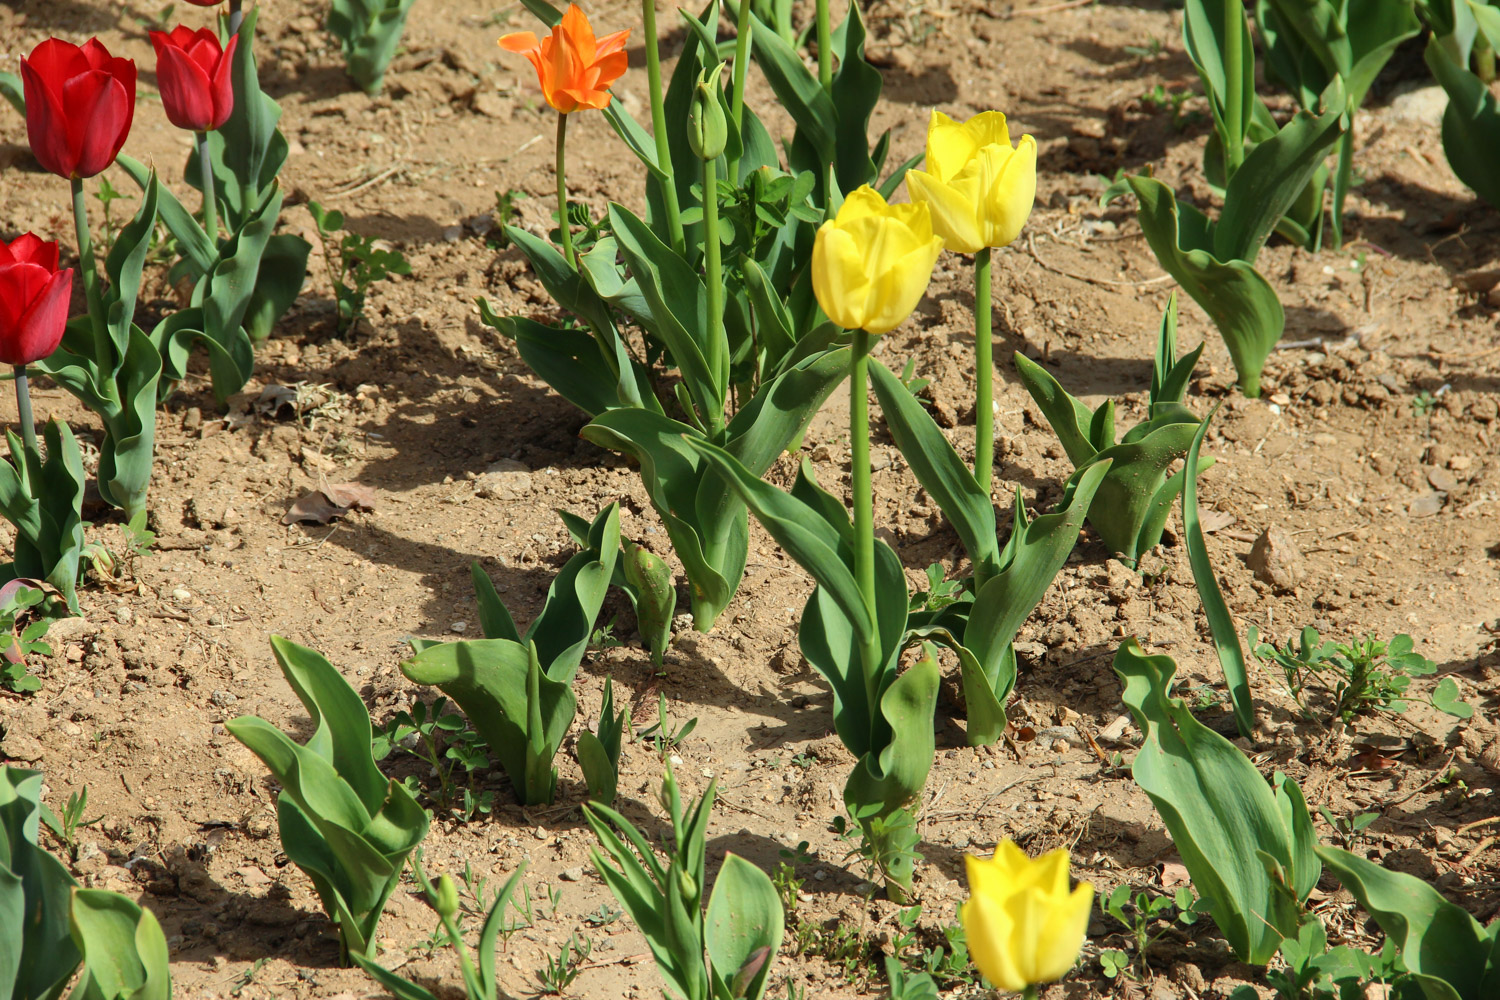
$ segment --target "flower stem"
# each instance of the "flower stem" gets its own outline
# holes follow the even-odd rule
[[[742,131],[744,95],[753,25],[750,0],[740,0],[738,13],[736,45],[733,65],[731,107],[731,118],[737,135]],[[730,162],[729,181],[739,184],[738,162]]]
[[[648,87],[650,98],[653,138],[656,146],[658,166],[664,175],[661,183],[672,249],[680,255],[685,253],[685,241],[665,118],[658,36],[656,22],[655,0],[642,0],[643,26],[645,41]]]
[[[577,264],[574,258],[569,219],[565,173],[565,149],[567,114],[559,113],[556,137],[556,172],[558,203],[558,214],[560,237],[563,255],[569,266],[576,269]]]
[[[202,212],[205,230],[213,247],[218,247],[218,234],[216,193],[211,150],[207,131],[199,131],[195,133],[201,175],[200,179],[203,196]]]
[[[975,254],[976,404],[976,443],[975,476],[982,491],[989,497],[992,491],[992,476],[994,445],[993,406],[993,351],[991,298],[992,292],[991,249],[985,246]]]
[[[1038,1000],[1038,994],[1036,985],[1028,985],[1023,988],[1021,995],[1022,1000]]]
[[[99,368],[99,377],[107,381],[114,368],[111,347],[106,330],[101,291],[92,247],[83,182],[82,178],[73,178],[71,182],[74,219],[79,252],[79,264],[93,336],[96,362]]]
[[[35,429],[35,424],[29,390],[26,364],[15,365],[15,385],[21,434],[25,447],[28,452],[40,455]]]
[[[873,621],[876,611],[874,572],[873,499],[871,476],[868,419],[867,365],[872,336],[863,330],[855,330],[853,334],[853,344],[850,377],[850,426],[851,482],[855,542],[854,546],[856,581]]]
[[[229,32],[232,35],[236,34],[239,30],[243,20],[242,0],[230,0]]]
[[[709,326],[709,363],[711,372],[716,376],[722,371],[727,371],[728,350],[723,321],[724,293],[721,266],[721,242],[719,238],[717,192],[717,159],[705,159],[703,163],[703,242]],[[716,410],[703,415],[711,433],[715,435],[723,427],[724,419],[722,403]]]
[[[831,94],[832,86],[832,36],[829,7],[829,0],[816,0],[816,33],[818,48],[818,67],[819,81],[824,91]]]
[[[1243,89],[1243,61],[1246,55],[1243,48],[1246,21],[1242,0],[1224,0],[1225,48],[1223,57],[1227,87],[1224,103],[1228,135],[1224,137],[1226,161],[1226,181],[1238,169],[1244,158],[1244,123],[1242,119]]]

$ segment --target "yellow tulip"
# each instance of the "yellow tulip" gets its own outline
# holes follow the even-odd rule
[[[943,239],[934,235],[927,206],[914,204],[890,205],[868,185],[850,193],[834,219],[824,223],[817,232],[812,259],[813,288],[819,305],[833,322],[846,329],[862,329],[873,335],[884,334],[898,325],[913,311],[928,287],[935,262],[943,247]]]
[[[947,250],[971,254],[983,248],[1008,246],[1018,235],[1032,211],[1036,186],[1036,143],[1031,135],[1024,135],[1017,147],[1012,147],[1004,114],[988,110],[961,124],[935,110],[930,121],[926,151],[926,171],[908,170],[906,181],[912,200],[930,206],[933,229],[945,239]]]
[[[1073,967],[1080,951],[1091,911],[1094,887],[1085,881],[1069,892],[1069,853],[1061,848],[1033,860],[1008,839],[999,845],[992,860],[966,857],[971,898],[960,906],[959,918],[966,931],[969,950],[976,966],[997,988],[1019,992],[1030,986],[1060,979]]]

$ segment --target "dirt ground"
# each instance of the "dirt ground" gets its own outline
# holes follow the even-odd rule
[[[572,546],[554,507],[588,516],[619,499],[624,533],[667,557],[667,538],[626,462],[577,438],[585,417],[530,373],[511,346],[478,321],[476,295],[503,313],[553,309],[515,250],[491,250],[484,237],[497,192],[519,190],[522,223],[541,232],[548,223],[553,125],[528,66],[493,43],[531,20],[517,4],[419,0],[383,97],[353,91],[313,0],[261,0],[259,59],[289,141],[287,227],[315,239],[305,200],[344,210],[351,230],[385,239],[408,256],[414,275],[374,286],[366,325],[339,339],[326,267],[316,251],[307,290],[260,355],[250,397],[266,385],[319,385],[321,405],[299,417],[217,412],[204,374],[187,382],[162,412],[150,509],[157,544],[131,563],[125,587],[83,591],[84,617],[57,624],[37,695],[0,697],[3,758],[45,770],[52,803],[87,785],[90,819],[74,869],[85,883],[129,893],[157,912],[170,938],[179,997],[353,997],[382,995],[362,972],[337,968],[337,942],[307,879],[279,851],[272,782],[222,722],[250,712],[297,731],[306,717],[269,655],[269,633],[319,648],[362,690],[376,723],[436,692],[407,683],[397,669],[410,637],[448,638],[476,621],[468,564],[481,558],[519,622],[528,622]],[[1500,220],[1448,172],[1417,48],[1399,52],[1356,121],[1360,147],[1346,249],[1313,254],[1274,241],[1260,259],[1288,309],[1286,340],[1267,365],[1263,400],[1238,397],[1226,349],[1200,309],[1183,303],[1183,347],[1209,340],[1188,400],[1197,410],[1226,399],[1207,448],[1219,462],[1202,480],[1215,564],[1238,620],[1282,641],[1309,623],[1336,640],[1409,632],[1478,710],[1464,725],[1422,706],[1333,731],[1302,721],[1271,671],[1254,667],[1259,765],[1288,772],[1330,813],[1379,812],[1360,849],[1432,882],[1487,923],[1500,906],[1493,818],[1500,537],[1496,310],[1454,278],[1494,264]],[[1053,504],[1071,467],[1008,364],[1013,349],[1043,360],[1085,401],[1124,400],[1123,424],[1142,417],[1156,325],[1170,290],[1127,206],[1098,207],[1101,177],[1146,167],[1208,204],[1200,167],[1209,114],[1181,44],[1180,12],[1154,3],[1037,6],[950,0],[907,5],[876,0],[868,13],[896,163],[920,148],[932,106],[958,117],[997,107],[1041,146],[1038,204],[1022,239],[997,255],[998,505],[1017,485],[1034,508]],[[1170,892],[1186,878],[1148,799],[1106,757],[1134,745],[1109,660],[1124,635],[1178,658],[1182,688],[1226,729],[1221,677],[1177,533],[1133,573],[1112,560],[1090,531],[1024,629],[1013,721],[1037,737],[971,750],[951,679],[939,705],[937,757],[923,807],[917,952],[940,944],[965,892],[961,858],[1010,836],[1032,852],[1069,845],[1078,878]],[[590,653],[578,678],[580,727],[595,721],[606,676],[643,728],[664,692],[673,721],[699,720],[676,753],[687,792],[720,781],[709,854],[733,850],[770,869],[802,839],[811,845],[795,919],[824,944],[779,958],[773,995],[842,998],[882,989],[878,954],[896,949],[898,906],[863,895],[865,875],[829,828],[851,760],[832,732],[829,690],[798,655],[794,624],[811,582],[752,521],[751,562],[739,594],[712,634],[680,631],[658,678],[621,597],[606,606],[625,644]],[[471,870],[495,886],[525,860],[533,921],[507,938],[499,974],[510,995],[535,994],[537,970],[575,933],[594,945],[570,993],[587,998],[657,997],[661,985],[643,942],[593,873],[569,737],[556,807],[521,810],[498,769],[475,783],[495,795],[492,815],[434,823],[424,854],[430,872]],[[13,0],[0,8],[5,69],[46,36],[100,39],[141,66],[141,101],[127,151],[178,181],[190,138],[161,114],[144,26],[157,5],[96,0]],[[973,362],[970,271],[949,254],[916,316],[878,346],[888,366],[914,358],[961,454],[973,455]],[[1165,933],[1139,982],[1102,976],[1098,950],[1121,946],[1120,925],[1097,916],[1079,970],[1045,997],[1220,997],[1251,976],[1205,922]],[[930,562],[960,572],[961,548],[880,428],[875,443],[876,519],[916,580]],[[72,242],[64,184],[31,161],[20,117],[0,112],[0,232],[35,230]],[[599,115],[579,114],[569,132],[571,194],[600,210],[608,198],[639,206],[642,173]],[[435,918],[411,887],[397,892],[380,927],[387,964],[451,997],[458,978],[447,949],[430,950]],[[376,508],[329,526],[282,526],[288,505],[323,480],[372,486]],[[639,739],[623,748],[620,808],[649,829],[659,829],[657,752]],[[1252,541],[1268,527],[1287,531],[1305,564],[1296,588],[1277,593],[1246,566]],[[847,402],[836,393],[803,444],[826,485],[843,485]],[[613,2],[588,8],[600,31],[631,25],[630,70],[614,90],[646,119],[639,7]],[[1372,944],[1348,895],[1327,884],[1317,903],[1336,935]],[[36,408],[66,416],[85,438],[98,426],[64,391],[42,381]],[[1157,86],[1192,95],[1178,110],[1144,98]],[[117,520],[101,510],[91,533],[119,547]],[[670,7],[662,16],[669,62],[683,40]],[[485,473],[501,459],[525,466],[499,482]],[[179,3],[171,15],[196,26],[207,13]],[[751,100],[769,108],[770,92],[752,72]],[[158,273],[142,301],[174,295]],[[788,484],[796,464],[785,456],[770,477]],[[415,760],[390,758],[391,774],[417,774]]]

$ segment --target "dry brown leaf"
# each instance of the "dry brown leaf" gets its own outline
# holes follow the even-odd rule
[[[368,510],[374,510],[375,494],[373,489],[356,483],[326,484],[319,489],[307,493],[295,501],[280,521],[284,524],[304,523],[327,524],[356,508]]]

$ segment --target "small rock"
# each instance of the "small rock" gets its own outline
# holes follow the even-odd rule
[[[187,604],[193,602],[193,596],[189,590],[179,587],[171,590],[171,596],[173,600],[180,604]]]
[[[1408,89],[1392,98],[1389,107],[1389,115],[1396,119],[1429,125],[1435,128],[1439,126],[1448,103],[1448,99],[1444,90],[1439,85],[1428,85]]]
[[[477,113],[486,117],[499,118],[505,117],[509,110],[507,104],[496,94],[492,92],[478,92],[474,97],[471,103],[472,109]]]
[[[1473,462],[1472,457],[1464,455],[1456,455],[1448,459],[1447,464],[1448,468],[1456,472],[1462,472],[1466,471],[1472,466]]]
[[[1434,491],[1415,498],[1409,506],[1408,511],[1409,516],[1415,518],[1429,517],[1439,513],[1446,501],[1446,494]]]
[[[213,692],[210,699],[211,703],[218,707],[226,708],[234,704],[238,701],[238,696],[231,692],[220,690]]]
[[[1278,528],[1269,528],[1255,540],[1248,558],[1248,564],[1257,579],[1269,584],[1279,591],[1291,591],[1305,578],[1306,570],[1303,557],[1289,534]]]
[[[573,882],[581,881],[584,875],[584,869],[581,865],[565,869],[559,873],[559,877],[562,881]]]
[[[133,615],[131,609],[125,605],[119,605],[114,610],[114,616],[119,623],[124,624],[128,624],[132,621]]]
[[[1429,483],[1435,491],[1446,493],[1454,491],[1458,485],[1454,476],[1445,469],[1437,468],[1428,469],[1426,475]]]
[[[497,499],[516,499],[531,492],[533,487],[530,471],[524,464],[514,460],[504,459],[492,465],[476,479],[476,495],[482,498]]]
[[[65,656],[68,662],[75,663],[80,662],[84,656],[84,648],[79,644],[68,644],[65,650]]]
[[[200,429],[203,421],[201,409],[195,406],[186,409],[183,419],[183,429],[190,432]]]
[[[460,620],[452,623],[449,627],[451,632],[458,633],[462,633],[466,631],[468,622]]]
[[[446,227],[442,230],[442,238],[445,242],[452,243],[457,243],[462,239],[464,234],[462,226],[455,225]]]

